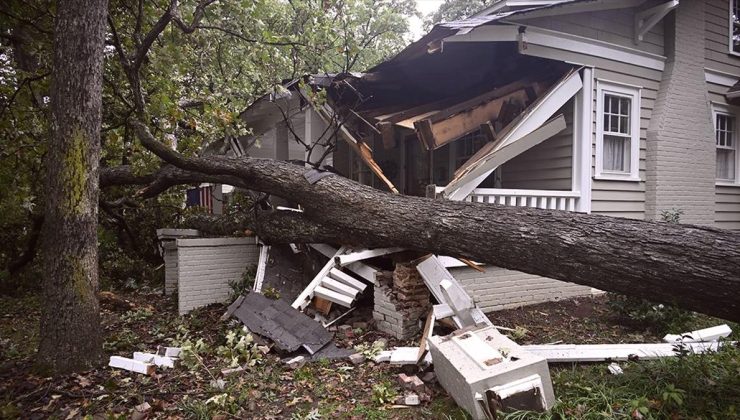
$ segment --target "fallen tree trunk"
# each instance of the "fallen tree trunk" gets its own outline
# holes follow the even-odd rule
[[[336,175],[326,177],[311,185],[304,177],[305,167],[269,159],[212,157],[202,158],[185,158],[157,142],[143,125],[137,125],[138,134],[145,146],[164,160],[188,174],[188,180],[200,173],[201,180],[220,181],[287,198],[306,209],[303,213],[288,211],[254,212],[258,215],[249,221],[262,239],[268,242],[329,242],[370,247],[396,246],[438,254],[463,257],[497,266],[679,306],[734,321],[740,321],[740,233],[707,227],[625,219],[538,209],[450,201],[389,194]],[[155,178],[150,184],[160,189],[163,184]]]

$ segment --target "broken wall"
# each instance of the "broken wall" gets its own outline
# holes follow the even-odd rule
[[[484,312],[513,308],[550,301],[592,295],[592,287],[579,285],[512,270],[487,265],[484,266],[485,272],[480,272],[468,267],[448,268],[450,272]]]
[[[431,310],[430,294],[415,266],[408,264],[397,264],[394,271],[377,271],[376,276],[376,284],[374,288],[374,305],[373,316],[378,330],[389,334],[399,339],[407,339],[415,336],[422,330],[418,322]]]
[[[260,247],[253,236],[249,238],[220,238],[180,239],[176,240],[177,252],[177,268],[178,312],[181,316],[193,309],[215,303],[223,303],[229,299],[231,288],[228,282],[240,280],[248,265],[257,265]]]

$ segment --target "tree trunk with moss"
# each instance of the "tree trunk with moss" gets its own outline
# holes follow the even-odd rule
[[[37,361],[41,367],[55,373],[83,370],[94,366],[102,360],[102,340],[97,296],[98,280],[97,234],[103,53],[107,0],[60,0],[57,4],[54,41],[53,77],[51,95],[51,137],[45,159],[45,208],[42,249],[43,265],[43,295],[39,351]]]

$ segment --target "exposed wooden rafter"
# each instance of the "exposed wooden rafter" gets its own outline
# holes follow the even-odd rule
[[[476,98],[475,105],[470,101],[466,102],[464,107],[454,107],[432,115],[422,120],[416,121],[414,125],[417,133],[428,149],[436,149],[467,134],[479,129],[481,125],[498,118],[499,112],[505,102],[512,101],[520,102],[524,106],[531,98],[526,89],[520,88],[503,96],[493,97],[489,96],[485,99]]]
[[[494,158],[494,154],[505,147],[526,137],[535,130],[539,131],[538,136],[551,130],[542,131],[546,122],[549,124],[553,122],[548,120],[569,100],[581,89],[583,85],[578,70],[574,69],[566,75],[548,91],[542,95],[513,121],[504,128],[496,141],[487,144],[459,169],[454,178],[445,188],[443,192],[445,197],[455,200],[462,200],[502,163],[501,158],[516,148],[507,149],[507,153],[501,154],[498,158]],[[522,149],[519,153],[524,152],[540,142],[531,143],[538,137],[529,137],[524,143],[528,144],[533,143],[529,147]]]

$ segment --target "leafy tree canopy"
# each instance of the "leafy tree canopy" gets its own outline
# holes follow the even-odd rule
[[[127,124],[136,111],[134,90],[141,89],[145,103],[145,118],[156,135],[176,141],[176,149],[186,154],[198,153],[208,140],[247,132],[236,118],[249,104],[276,84],[309,73],[361,71],[396,53],[405,43],[408,17],[417,13],[414,0],[226,0],[222,1],[168,0],[110,0],[105,55],[105,80],[103,88],[102,166],[131,165],[143,174],[162,163],[141,147]],[[48,95],[51,66],[54,5],[46,0],[8,0],[0,12],[0,215],[0,283],[7,281],[9,265],[25,254],[34,231],[33,220],[39,214],[41,161],[48,135]],[[181,192],[176,189],[150,202],[146,209],[103,207],[101,218],[103,250],[126,247],[135,253],[154,251],[153,242],[135,245],[141,238],[136,228],[151,230],[157,222],[170,223],[180,211]],[[174,21],[153,39],[148,36],[171,6],[176,4]],[[133,67],[139,60],[140,87],[131,86],[125,63]],[[105,191],[102,200],[109,203],[128,195],[131,190]],[[135,53],[151,42],[151,47],[143,57]],[[117,246],[105,246],[104,240],[117,241]]]
[[[446,22],[464,19],[487,7],[492,4],[496,0],[445,0],[435,12],[426,16],[424,20],[424,26],[427,31],[431,29],[436,24],[442,22]]]

